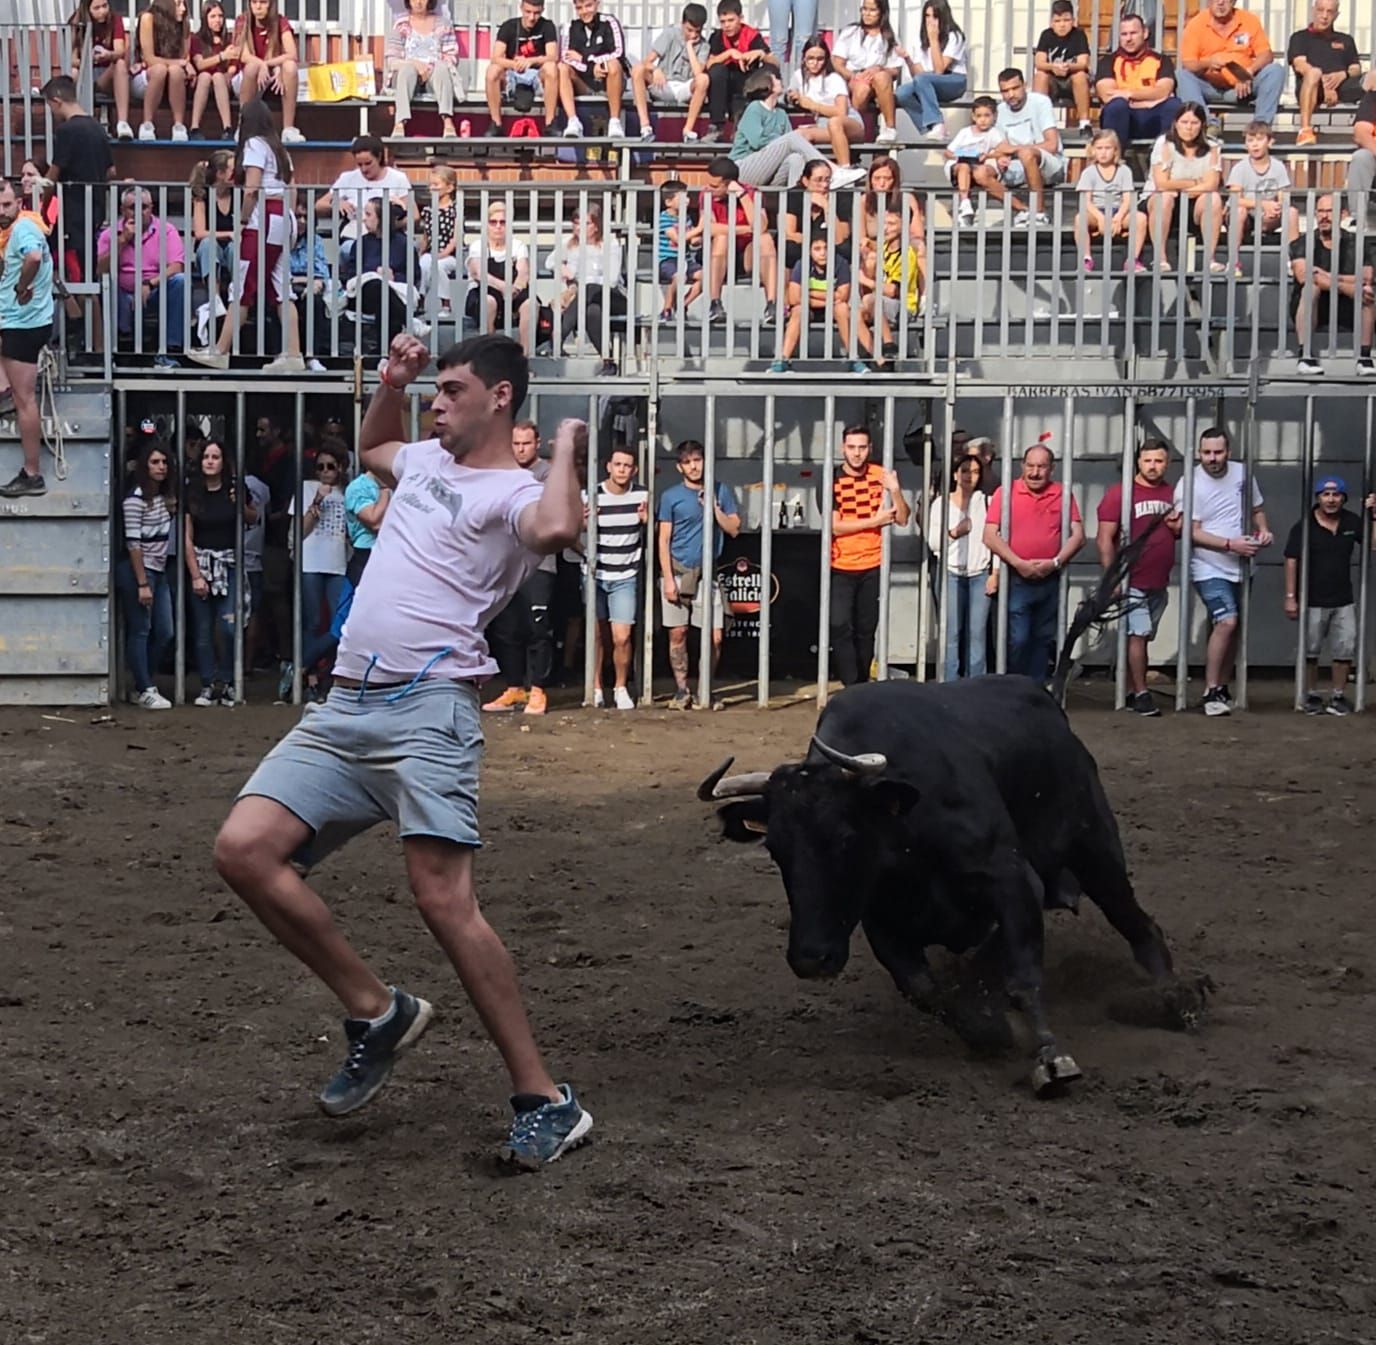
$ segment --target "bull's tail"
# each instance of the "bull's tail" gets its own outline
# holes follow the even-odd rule
[[[1066,688],[1074,668],[1073,651],[1080,637],[1092,626],[1104,626],[1124,616],[1142,600],[1128,597],[1128,576],[1156,528],[1164,522],[1165,515],[1156,515],[1140,535],[1119,550],[1114,562],[1104,573],[1096,587],[1080,602],[1070,623],[1058,657],[1051,685],[1051,693],[1058,704],[1064,705]]]

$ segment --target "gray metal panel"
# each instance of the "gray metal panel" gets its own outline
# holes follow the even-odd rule
[[[109,524],[104,510],[97,517],[29,518],[17,527],[8,520],[0,521],[0,593],[8,596],[29,595],[105,595],[109,589]]]
[[[74,674],[106,676],[108,669],[108,598],[77,596],[59,601],[47,596],[18,597],[0,596],[0,670],[7,676],[62,676]]]
[[[0,706],[9,707],[84,706],[99,707],[110,703],[110,688],[108,678],[103,674],[99,676],[36,677],[18,676],[0,678]]]

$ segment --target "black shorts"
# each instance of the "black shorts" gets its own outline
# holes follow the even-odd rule
[[[48,323],[39,327],[0,329],[0,357],[19,363],[36,365],[43,349],[50,341],[52,334],[52,324]]]
[[[1074,105],[1074,93],[1071,82],[1071,77],[1060,78],[1050,75],[1051,89],[1050,97],[1053,104]]]

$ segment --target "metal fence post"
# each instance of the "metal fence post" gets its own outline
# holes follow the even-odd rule
[[[187,612],[186,590],[187,586],[186,527],[186,499],[189,476],[185,459],[185,391],[179,390],[174,399],[176,422],[172,439],[176,447],[176,496],[179,506],[173,521],[176,588],[174,607],[175,651],[174,690],[173,704],[181,707],[185,702],[185,656],[186,650],[185,627]],[[151,669],[155,678],[158,669]]]
[[[835,397],[829,394],[825,397],[822,428],[823,456],[820,477],[820,495],[821,533],[819,555],[818,645],[817,650],[817,684],[816,697],[819,708],[826,704],[829,688],[829,637],[831,612],[830,555],[832,536],[832,517],[834,498],[834,481]]]
[[[762,481],[762,520],[760,538],[760,606],[757,651],[757,704],[762,708],[768,705],[770,694],[771,632],[771,602],[773,589],[774,491],[776,432],[776,396],[771,393],[766,396],[764,406],[763,470]]]
[[[235,525],[235,553],[234,570],[237,587],[235,599],[234,644],[234,703],[245,701],[245,670],[246,611],[252,612],[249,606],[249,586],[245,560],[244,541],[245,524],[244,507],[248,499],[244,428],[245,394],[241,388],[235,395],[234,451],[235,475],[239,496]]]
[[[1238,686],[1237,703],[1239,709],[1246,710],[1248,706],[1248,684],[1249,672],[1248,643],[1251,631],[1250,615],[1252,582],[1255,576],[1255,559],[1248,561],[1244,568],[1244,581],[1240,590],[1238,634],[1235,645],[1235,672]],[[1255,364],[1251,371],[1243,424],[1242,457],[1244,472],[1242,513],[1247,535],[1251,535],[1256,423],[1257,372]]]
[[[1007,540],[1010,533],[1012,473],[1013,395],[1007,392],[1003,398],[1001,486],[1001,509],[998,524],[1001,535]],[[1012,567],[1001,565],[996,624],[996,673],[1007,673],[1009,591],[1013,576]]]
[[[1133,495],[1135,481],[1136,411],[1137,403],[1135,394],[1130,394],[1125,401],[1124,410],[1125,415],[1120,478],[1122,495],[1119,522],[1118,550],[1126,546],[1132,541],[1132,524],[1134,516]],[[1126,611],[1118,620],[1116,635],[1115,710],[1122,710],[1126,706],[1128,617]],[[1130,576],[1124,576],[1123,597],[1130,586]]]
[[[699,594],[702,601],[702,622],[699,633],[699,656],[698,701],[700,706],[708,708],[712,705],[713,639],[717,596],[715,591],[716,493],[716,394],[708,393],[706,400],[706,421],[704,439],[704,459],[701,575],[699,579]]]
[[[1315,405],[1312,393],[1304,398],[1303,455],[1301,466],[1301,506],[1300,515],[1301,553],[1298,569],[1296,593],[1298,603],[1297,642],[1295,665],[1294,708],[1301,711],[1307,689],[1307,650],[1308,592],[1310,568],[1310,521],[1313,505],[1312,487],[1315,443]]]
[[[925,682],[927,673],[927,656],[931,625],[930,548],[925,544],[919,560],[918,585],[918,630],[916,668],[917,681]],[[933,455],[931,417],[927,417],[923,432],[922,485],[918,492],[918,504],[915,511],[918,515],[919,532],[921,532],[920,501],[931,480]]]
[[[1358,712],[1364,712],[1367,686],[1367,656],[1369,621],[1368,615],[1371,563],[1372,517],[1365,503],[1367,493],[1372,491],[1373,447],[1373,409],[1376,404],[1376,398],[1369,396],[1365,399],[1365,428],[1363,456],[1362,497],[1362,535],[1359,565],[1358,637],[1355,698],[1355,707]]]
[[[1193,548],[1193,502],[1197,455],[1196,440],[1197,418],[1197,397],[1191,396],[1186,399],[1185,464],[1182,480],[1182,541],[1180,561],[1180,606],[1178,634],[1176,704],[1177,713],[1186,710],[1188,702],[1190,622],[1193,590],[1190,572]]]
[[[582,704],[592,706],[594,685],[600,675],[598,651],[598,627],[596,597],[596,569],[598,554],[597,498],[599,489],[600,446],[596,396],[588,395],[587,436],[588,444],[584,496],[587,518],[583,573],[584,577],[583,601],[585,634],[584,641],[584,682]]]
[[[292,663],[292,704],[301,704],[304,675],[302,664],[303,651],[302,530],[304,507],[304,394],[298,391],[294,396],[293,437],[293,451],[295,486],[295,497],[290,517],[292,566],[291,573],[293,594]]]

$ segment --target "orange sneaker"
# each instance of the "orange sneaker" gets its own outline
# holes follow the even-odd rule
[[[546,691],[541,688],[535,687],[530,690],[524,709],[525,715],[542,715],[546,713],[548,708]]]
[[[1306,128],[1299,131],[1296,137],[1296,146],[1307,146],[1316,144],[1318,139],[1316,131],[1311,128]]]
[[[527,703],[527,692],[519,687],[509,687],[498,697],[493,700],[482,705],[482,710],[486,712],[509,712]]]

